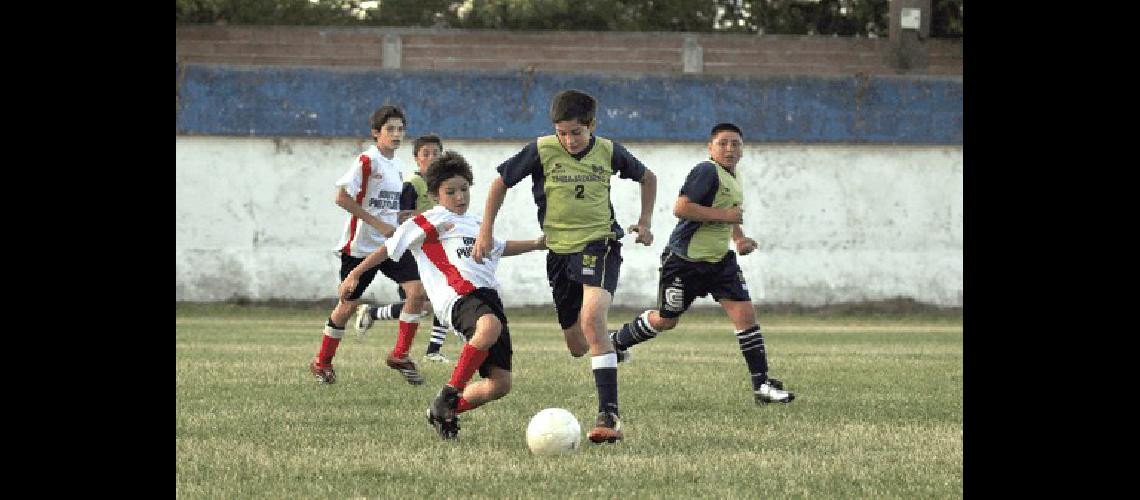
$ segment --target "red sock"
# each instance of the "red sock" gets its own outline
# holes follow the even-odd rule
[[[419,323],[411,323],[400,320],[398,324],[398,336],[397,343],[393,351],[393,355],[397,358],[401,358],[407,355],[415,336]]]
[[[477,407],[461,396],[458,401],[458,406],[456,412],[458,414]]]
[[[460,391],[464,389],[474,373],[483,362],[489,354],[489,350],[481,350],[476,348],[469,344],[464,344],[458,363],[453,371],[452,376],[448,384]]]
[[[331,337],[327,335],[324,335],[319,353],[318,354],[318,363],[322,365],[328,365],[332,363],[332,359],[340,342],[341,339]]]

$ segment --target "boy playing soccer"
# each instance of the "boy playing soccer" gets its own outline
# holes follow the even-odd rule
[[[507,320],[497,290],[499,286],[494,274],[500,258],[545,248],[545,239],[508,241],[492,240],[490,249],[478,263],[472,257],[472,248],[479,233],[481,218],[467,214],[473,176],[470,167],[460,154],[448,152],[430,165],[425,176],[428,188],[439,204],[401,224],[393,235],[345,278],[340,287],[340,297],[351,296],[362,274],[390,258],[398,259],[409,254],[413,256],[436,316],[444,324],[460,333],[466,341],[450,380],[440,391],[428,409],[428,421],[444,439],[455,439],[459,430],[459,414],[506,395],[510,391],[512,349]],[[483,380],[467,384],[477,369]]]
[[[336,204],[349,213],[336,249],[341,261],[340,274],[342,280],[395,231],[397,223],[398,199],[403,184],[401,170],[395,156],[395,150],[401,144],[406,127],[404,113],[398,107],[386,105],[379,108],[370,117],[371,135],[376,143],[359,155],[348,170],[337,182]],[[418,368],[407,354],[422,315],[424,293],[414,261],[408,258],[391,262],[359,275],[360,284],[353,293],[341,297],[328,319],[318,354],[309,364],[310,373],[322,384],[334,384],[336,376],[332,361],[343,335],[346,324],[351,317],[359,299],[378,271],[400,285],[406,292],[408,299],[399,317],[397,345],[385,360],[387,366],[398,371],[409,384],[418,385],[424,383]]]
[[[599,403],[595,426],[586,436],[594,443],[615,442],[623,438],[618,409],[617,363],[619,359],[607,335],[606,326],[608,308],[616,290],[622,258],[620,253],[623,231],[616,222],[610,197],[610,180],[614,174],[641,184],[641,211],[637,224],[629,229],[637,233],[636,242],[649,246],[653,238],[650,228],[656,189],[656,176],[621,145],[606,138],[594,136],[597,102],[591,95],[575,90],[566,90],[554,96],[550,112],[555,134],[537,138],[497,168],[500,176],[493,179],[484,210],[484,222],[473,250],[476,262],[490,254],[493,247],[493,224],[508,189],[527,177],[531,177],[539,224],[548,240],[547,273],[559,322],[571,355],[578,358],[589,351]]]
[[[439,136],[432,134],[417,137],[413,143],[413,153],[418,169],[404,184],[400,197],[398,219],[400,223],[413,216],[428,210],[436,204],[427,187],[424,175],[432,162],[442,154],[442,142]],[[403,301],[378,307],[370,304],[362,304],[357,308],[356,329],[359,335],[364,336],[376,320],[387,320],[399,318],[403,306]],[[440,351],[448,330],[433,316],[431,336],[423,360],[441,363],[451,363]],[[397,286],[397,291],[401,300],[406,300],[406,295],[401,287]]]
[[[710,294],[718,301],[733,323],[740,349],[750,373],[755,402],[760,405],[772,402],[789,403],[794,399],[794,392],[784,391],[782,382],[769,376],[764,341],[736,255],[728,246],[730,237],[741,257],[750,253],[757,247],[755,240],[745,237],[741,227],[743,194],[737,175],[737,165],[743,154],[743,142],[741,130],[732,123],[721,123],[713,126],[708,144],[710,159],[697,164],[690,172],[675,203],[674,214],[679,220],[661,257],[658,309],[646,311],[610,334],[612,342],[619,352],[656,337],[660,332],[673,329],[696,298]]]

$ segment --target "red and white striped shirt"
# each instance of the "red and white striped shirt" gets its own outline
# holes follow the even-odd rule
[[[349,169],[335,184],[340,187],[369,213],[383,222],[394,226],[398,224],[399,198],[403,188],[403,182],[400,166],[395,157],[389,159],[380,154],[377,147],[373,145],[367,150],[360,154]],[[380,231],[349,213],[335,251],[339,253],[346,253],[352,257],[363,258],[377,250],[386,238]]]
[[[433,307],[435,316],[446,326],[450,328],[451,310],[457,300],[477,288],[488,288],[499,289],[499,284],[494,274],[506,245],[504,240],[493,239],[491,254],[484,257],[481,264],[474,261],[471,256],[475,240],[479,232],[482,217],[456,214],[438,205],[405,221],[385,243],[390,260],[399,260],[405,251],[411,251],[416,262],[421,281]],[[435,229],[447,221],[455,226],[441,233]]]

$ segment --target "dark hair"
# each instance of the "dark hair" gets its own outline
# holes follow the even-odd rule
[[[551,121],[555,123],[568,120],[576,120],[580,123],[588,126],[594,123],[597,101],[587,93],[577,90],[566,90],[557,94],[553,99],[550,112]]]
[[[413,141],[413,156],[418,155],[418,151],[426,144],[436,144],[442,152],[443,147],[441,139],[438,135],[432,134],[428,134],[419,137]]]
[[[453,151],[448,151],[432,162],[424,174],[429,193],[438,194],[438,190],[444,181],[457,176],[462,177],[470,183],[473,183],[473,175],[471,167],[465,159],[459,154]]]
[[[407,122],[405,115],[398,107],[390,105],[385,105],[373,112],[370,118],[370,124],[372,129],[380,130],[387,121],[392,118],[399,118],[405,121],[405,127]]]
[[[719,132],[727,130],[736,132],[743,140],[743,134],[739,127],[734,124],[726,122],[722,122],[714,126],[711,131],[710,136],[710,140],[716,136]]]

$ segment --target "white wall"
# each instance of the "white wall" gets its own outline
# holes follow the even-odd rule
[[[904,297],[943,306],[962,306],[963,167],[961,146],[748,145],[739,169],[745,192],[745,233],[759,242],[759,251],[740,259],[754,302],[813,305]],[[232,298],[309,300],[335,298],[339,261],[333,252],[346,213],[334,204],[334,183],[368,144],[356,139],[284,139],[176,136],[176,301],[218,301]],[[614,304],[635,307],[651,306],[655,302],[658,258],[676,221],[671,212],[679,189],[691,167],[707,156],[704,143],[622,143],[659,176],[652,247],[634,245],[632,235],[624,239],[624,263]],[[550,303],[545,273],[545,253],[533,253],[505,259],[498,270],[506,306]],[[445,141],[445,148],[463,154],[475,169],[472,209],[481,214],[488,184],[500,162],[517,152],[524,142]],[[534,238],[539,232],[529,179],[510,189],[496,224],[496,237],[510,239]],[[619,223],[627,226],[636,220],[639,209],[638,183],[615,178],[612,196]],[[363,298],[383,302],[397,299],[394,285],[380,275]],[[414,167],[410,141],[396,152],[410,174]]]

